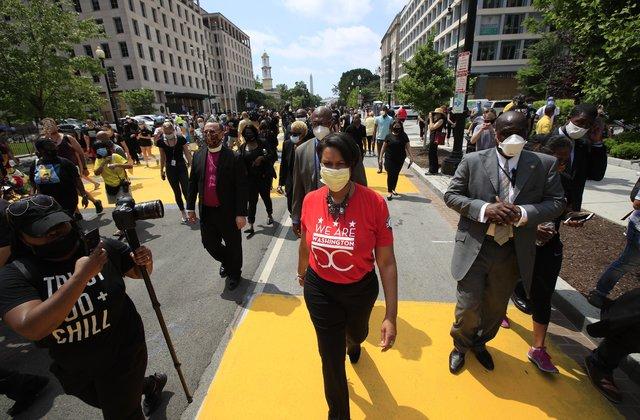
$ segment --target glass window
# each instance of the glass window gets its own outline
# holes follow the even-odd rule
[[[145,24],[145,28],[146,38],[149,40],[151,40],[151,34],[149,26]]]
[[[124,68],[127,80],[133,80],[134,78],[133,70],[131,65],[125,65]]]
[[[162,19],[163,25],[166,29],[167,23],[166,16],[163,12],[162,15]]]
[[[92,3],[93,11],[99,11],[100,9],[100,5],[99,0],[92,0]]]
[[[502,7],[503,0],[484,0],[483,3],[483,8],[487,9],[490,8],[497,8]]]
[[[157,43],[160,44],[161,44],[161,35],[159,30],[157,28],[156,30],[156,35]]]
[[[134,30],[134,34],[138,36],[140,35],[138,23],[135,19],[132,19],[133,28]]]
[[[527,6],[528,0],[506,0],[506,7],[520,7]]]
[[[82,11],[81,5],[79,0],[74,0],[74,4],[75,10],[76,12],[81,13]]]
[[[497,41],[491,41],[489,42],[478,42],[478,51],[477,60],[479,61],[496,60]]]
[[[124,30],[121,18],[119,17],[114,17],[113,19],[115,28],[117,33],[119,34],[124,32]]]
[[[94,57],[91,45],[84,45],[83,47],[86,55],[93,58]]]
[[[480,19],[480,24],[479,35],[499,35],[500,19],[500,15],[483,15]]]
[[[515,34],[523,32],[523,26],[522,24],[524,20],[525,16],[524,14],[506,14],[505,17],[505,21],[503,29],[503,34]]]
[[[149,56],[151,60],[151,61],[155,61],[155,56],[154,51],[152,47],[148,47],[149,55]]]
[[[108,59],[112,58],[111,57],[111,54],[109,44],[107,43],[101,43],[101,47],[103,50],[105,54],[105,58]]]
[[[110,2],[112,9],[117,9],[119,7],[118,0],[111,0]]]
[[[139,58],[144,59],[144,49],[141,43],[137,43],[138,54]]]
[[[126,42],[119,42],[119,45],[122,57],[129,57],[128,47]]]
[[[528,40],[524,40],[524,44],[523,48],[522,57],[523,59],[527,59],[528,58],[527,51],[529,48],[536,44],[539,40],[537,39],[526,39]]]
[[[129,6],[130,11],[135,12],[135,9],[133,0],[128,0]]]
[[[175,72],[172,73],[173,83],[175,85],[177,85],[177,76]]]
[[[146,9],[145,5],[141,0],[140,3],[140,7],[142,16],[146,18]]]
[[[502,41],[501,46],[500,60],[508,60],[519,59],[520,52],[519,49],[521,42],[520,40],[512,40],[508,41]]]
[[[164,83],[167,84],[169,83],[168,78],[168,72],[165,70],[163,70],[163,73]]]
[[[164,64],[165,64],[165,57],[164,52],[163,50],[159,50],[159,54],[161,63]]]
[[[181,82],[182,86],[185,86],[185,79],[184,74],[181,74],[180,77],[181,78]]]
[[[169,56],[170,66],[174,67],[174,59],[173,54],[169,53]]]
[[[141,66],[142,70],[143,78],[144,80],[148,80],[148,71],[146,66],[144,65]]]
[[[153,8],[151,9],[152,13],[152,17],[153,21],[157,23],[157,13],[155,8]]]
[[[158,79],[158,70],[155,68],[153,68],[154,81],[156,82],[160,81]]]
[[[165,34],[166,42],[167,46],[170,47],[171,45],[171,39],[169,35],[170,34]]]

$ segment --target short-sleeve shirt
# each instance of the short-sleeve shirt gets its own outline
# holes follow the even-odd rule
[[[547,134],[551,133],[553,124],[552,120],[549,116],[545,115],[540,118],[536,125],[536,133],[539,134]]]
[[[486,150],[492,148],[496,146],[495,131],[491,130],[484,130],[481,134],[480,138],[476,141],[476,151]],[[473,136],[482,130],[483,124],[481,123],[474,128]]]
[[[375,122],[375,118],[372,116],[370,116],[365,119],[364,124],[366,128],[366,135],[368,136],[372,136],[374,132]]]
[[[109,258],[99,274],[88,282],[78,300],[65,320],[49,335],[35,344],[48,348],[51,356],[56,363],[71,370],[99,369],[101,363],[115,355],[118,346],[131,344],[136,340],[144,339],[142,323],[133,303],[127,295],[123,275],[134,266],[129,247],[124,243],[111,239],[102,239]],[[0,316],[4,316],[10,310],[28,301],[49,299],[63,284],[69,280],[75,268],[76,257],[63,262],[46,261],[31,257],[27,259],[21,259],[31,276],[27,279],[18,268],[11,264],[0,269]]]
[[[406,133],[402,133],[397,136],[391,133],[385,138],[386,147],[385,152],[385,161],[398,165],[402,165],[406,157],[406,144],[409,143],[409,139]]]
[[[306,240],[309,251],[309,267],[321,278],[327,281],[344,284],[354,283],[363,279],[365,275],[373,270],[375,261],[374,252],[375,248],[393,245],[393,237],[387,205],[384,199],[377,192],[355,183],[355,190],[348,202],[345,214],[336,220],[329,214],[326,199],[329,189],[325,186],[308,194],[304,197],[301,219],[302,230],[306,233]]]
[[[157,142],[157,147],[163,150],[165,154],[167,167],[174,166],[185,166],[186,164],[184,156],[184,147],[187,143],[185,138],[178,134],[175,146],[169,146],[163,135]]]
[[[101,175],[106,185],[113,187],[117,187],[120,186],[121,182],[126,179],[126,175],[125,170],[121,168],[111,169],[105,166]],[[111,163],[118,164],[126,164],[127,160],[121,156],[115,153],[111,155]],[[95,167],[99,167],[102,163],[104,159],[102,158],[97,158],[95,162]]]
[[[376,139],[379,140],[384,140],[389,133],[391,124],[394,119],[387,115],[383,116],[381,115],[376,118],[376,126],[377,124]]]

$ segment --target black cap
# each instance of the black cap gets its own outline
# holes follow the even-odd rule
[[[35,196],[24,198],[8,206],[6,211],[7,219],[16,232],[21,232],[34,237],[44,237],[50,229],[62,223],[71,222],[71,218],[53,198],[43,195],[35,195]],[[23,206],[27,206],[27,209],[22,213]]]

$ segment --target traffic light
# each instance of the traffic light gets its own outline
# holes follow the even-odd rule
[[[111,89],[116,89],[118,86],[117,81],[116,72],[114,67],[108,67],[107,70],[107,79]]]

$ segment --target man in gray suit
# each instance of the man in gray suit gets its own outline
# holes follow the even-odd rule
[[[322,106],[315,109],[311,116],[311,120],[314,137],[304,143],[296,148],[294,162],[293,177],[292,223],[295,234],[300,238],[300,220],[303,200],[306,194],[319,188],[323,185],[320,179],[320,161],[316,151],[319,142],[323,140],[330,133],[333,125],[331,108]],[[362,185],[367,186],[367,181],[362,159],[358,159],[358,163],[353,169],[351,178],[355,182]]]
[[[482,365],[489,370],[493,370],[493,361],[485,346],[497,333],[511,294],[518,279],[522,279],[526,287],[530,287],[535,256],[536,225],[559,217],[565,208],[563,189],[556,168],[557,163],[554,157],[523,150],[527,128],[527,121],[523,113],[507,111],[497,119],[495,126],[497,147],[465,155],[456,172],[444,197],[446,204],[460,214],[452,261],[452,275],[457,281],[457,300],[454,323],[451,330],[454,346],[449,359],[450,373],[457,373],[464,364],[465,353],[470,349]]]

